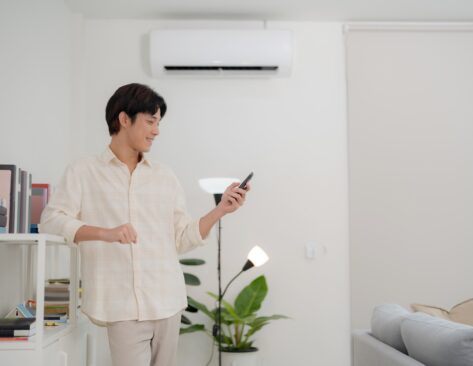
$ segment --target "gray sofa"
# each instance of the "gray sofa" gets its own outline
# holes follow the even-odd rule
[[[443,319],[438,318],[422,313],[412,313],[397,304],[386,304],[375,307],[371,322],[371,330],[357,330],[352,333],[353,347],[353,366],[473,366],[473,327]]]
[[[426,366],[407,355],[384,343],[377,339],[367,330],[355,330],[352,335],[353,365],[356,366]]]

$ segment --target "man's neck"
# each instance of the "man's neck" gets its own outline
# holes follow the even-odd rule
[[[111,142],[109,146],[112,151],[117,157],[120,161],[127,165],[131,174],[142,157],[142,154],[133,149],[129,146],[115,138],[113,136]]]

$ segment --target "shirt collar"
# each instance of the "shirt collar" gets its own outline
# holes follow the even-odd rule
[[[102,154],[101,153],[101,158],[105,163],[109,163],[114,160],[118,162],[120,162],[120,161],[110,148],[108,145]],[[151,167],[152,165],[151,161],[148,159],[147,155],[142,153],[141,155],[142,157],[139,163],[138,164],[142,163],[147,165]]]

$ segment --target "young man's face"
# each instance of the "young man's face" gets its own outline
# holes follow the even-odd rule
[[[152,145],[153,141],[159,134],[159,125],[161,117],[160,114],[160,110],[158,110],[156,114],[152,115],[148,113],[138,113],[135,118],[135,122],[127,128],[128,141],[133,149],[139,152],[148,152]]]

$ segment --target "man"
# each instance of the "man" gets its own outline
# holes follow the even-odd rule
[[[246,192],[235,183],[227,188],[218,206],[198,220],[192,220],[187,213],[182,189],[175,175],[165,165],[150,162],[146,156],[159,132],[159,125],[166,112],[166,104],[162,97],[145,85],[129,84],[119,88],[110,99],[106,107],[106,119],[111,137],[111,143],[100,156],[79,161],[69,166],[41,218],[40,231],[64,236],[68,242],[78,243],[81,254],[81,276],[83,288],[82,310],[93,322],[107,326],[113,366],[171,366],[175,363],[181,313],[186,306],[186,289],[177,255],[204,243],[213,225],[223,216],[236,210],[244,203]]]

